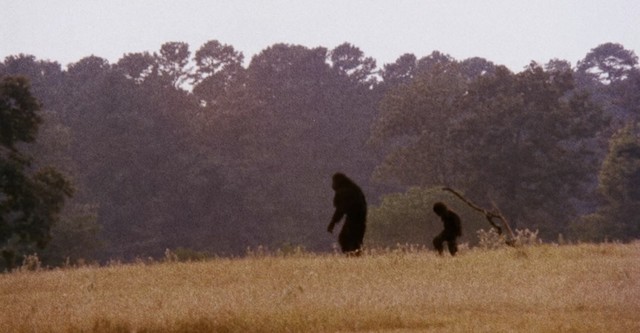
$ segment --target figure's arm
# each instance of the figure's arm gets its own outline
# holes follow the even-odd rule
[[[342,219],[345,214],[343,207],[342,201],[337,192],[335,198],[334,196],[334,201],[335,211],[333,215],[330,224],[328,225],[327,232],[332,233],[336,223],[337,223]]]
[[[332,233],[336,223],[337,223],[341,220],[345,213],[341,209],[337,207],[334,213],[330,223],[328,226],[327,231],[330,233]]]

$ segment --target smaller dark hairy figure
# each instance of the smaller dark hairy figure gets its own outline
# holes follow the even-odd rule
[[[335,173],[332,179],[332,187],[335,192],[333,203],[335,208],[335,211],[327,230],[331,234],[336,224],[346,215],[345,222],[339,235],[338,239],[342,252],[351,255],[360,256],[366,226],[367,204],[363,193],[359,186],[342,173]]]
[[[444,225],[444,230],[433,239],[433,245],[440,255],[443,255],[444,246],[443,242],[447,242],[449,252],[454,257],[458,250],[457,243],[457,238],[462,235],[461,222],[460,217],[455,212],[451,210],[442,202],[436,202],[433,207],[434,212],[440,217]]]

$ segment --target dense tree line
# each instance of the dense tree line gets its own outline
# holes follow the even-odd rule
[[[60,172],[49,166],[38,166],[31,156],[20,149],[21,145],[33,142],[42,120],[38,113],[40,106],[37,100],[32,96],[27,78],[22,77],[5,77],[0,82],[0,253],[2,257],[2,265],[11,269],[22,254],[31,252],[36,248],[42,251],[51,240],[51,227],[59,218],[59,214],[67,198],[72,195],[73,190],[70,183]]]
[[[83,258],[99,259],[162,255],[165,249],[182,247],[223,255],[242,254],[247,247],[300,245],[313,250],[330,249],[333,239],[323,232],[332,211],[330,177],[337,170],[355,178],[375,206],[389,190],[403,191],[416,186],[426,189],[442,185],[455,187],[474,197],[494,203],[518,226],[539,229],[544,237],[555,237],[560,233],[587,240],[638,238],[638,218],[628,220],[636,201],[638,155],[624,146],[639,145],[636,127],[640,104],[640,71],[636,54],[612,42],[595,47],[575,66],[557,58],[546,64],[533,63],[516,73],[479,57],[459,61],[438,51],[420,58],[408,53],[380,68],[355,45],[345,43],[332,49],[276,44],[255,55],[246,65],[243,52],[214,40],[206,43],[193,53],[187,43],[165,42],[156,53],[127,53],[114,64],[92,55],[66,66],[24,54],[7,57],[0,65],[0,77],[27,77],[34,96],[42,103],[42,121],[36,141],[23,148],[45,165],[51,165],[71,179],[75,189],[52,232],[52,241],[42,256],[52,263]],[[379,216],[396,216],[384,210],[384,202],[372,217],[373,234],[381,235],[384,228],[394,229],[393,222],[380,220]],[[621,202],[618,184],[625,184],[629,189]],[[629,166],[621,169],[615,159],[626,158]],[[612,222],[626,224],[611,229]]]

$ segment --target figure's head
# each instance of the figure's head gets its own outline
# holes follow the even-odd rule
[[[433,207],[433,210],[437,215],[442,216],[448,209],[446,205],[444,203],[440,202],[436,202]]]
[[[342,173],[338,172],[333,175],[332,180],[332,188],[335,190],[342,187],[348,186],[352,182],[351,181],[347,176]]]

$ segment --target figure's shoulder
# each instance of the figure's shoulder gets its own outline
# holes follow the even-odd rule
[[[348,186],[343,186],[337,189],[336,190],[336,194],[340,193],[341,194],[347,194],[360,193],[361,191],[359,187],[357,185],[353,184]]]
[[[447,215],[450,219],[457,220],[459,221],[460,219],[459,215],[455,212],[451,210],[448,210],[447,213]]]
[[[342,187],[335,190],[335,197],[338,201],[339,200],[352,196],[352,194],[350,194],[350,190],[346,187]]]

